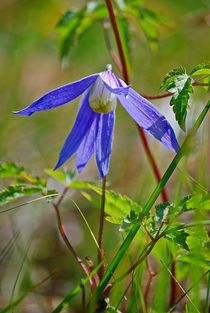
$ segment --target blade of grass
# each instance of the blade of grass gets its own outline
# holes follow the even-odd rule
[[[67,307],[72,299],[73,298],[79,293],[82,289],[89,281],[89,279],[90,279],[97,273],[99,269],[102,265],[102,263],[99,263],[94,269],[88,276],[81,280],[81,283],[78,285],[71,291],[67,294],[59,304],[53,311],[52,313],[60,313],[63,309]],[[1,310],[0,313],[2,313]]]
[[[12,303],[8,305],[2,309],[0,309],[0,313],[6,313],[13,309],[14,308],[20,303],[24,300],[29,293],[34,291],[34,290],[38,288],[54,275],[54,273],[53,273],[49,275],[35,285],[27,291],[22,294],[19,298]]]
[[[185,291],[185,293],[183,293],[183,294],[176,302],[169,310],[167,313],[169,313],[173,312],[178,303],[194,288],[207,274],[210,274],[210,270],[207,271],[197,280],[196,281],[190,288]]]
[[[5,246],[0,253],[0,265],[3,262],[4,258],[8,255],[11,250],[11,249],[15,243],[18,238],[20,234],[21,233],[17,231],[10,239],[6,245]]]
[[[210,310],[210,271],[208,274],[208,283],[206,296],[205,309],[205,313],[208,313]]]
[[[57,193],[54,194],[47,195],[31,200],[26,202],[15,206],[7,209],[3,210],[0,211],[0,214],[3,213],[11,211],[26,205],[31,204],[38,201],[49,198],[60,195]]]
[[[24,253],[23,259],[21,263],[20,267],[16,276],[14,284],[12,290],[10,300],[10,304],[12,304],[14,297],[15,291],[17,284],[19,278],[21,273],[27,257],[30,247],[30,245],[29,245],[26,250],[25,255]],[[11,311],[13,313],[13,311],[14,307]]]
[[[87,227],[89,232],[90,232],[90,234],[93,239],[93,240],[99,250],[99,246],[96,238],[94,235],[94,234],[91,229],[90,225],[89,225],[87,220],[81,210],[77,204],[72,198],[68,197],[73,203],[76,207],[85,223]]]
[[[166,264],[163,260],[160,260],[163,265],[175,281],[176,283],[179,287],[183,293],[184,295],[185,293],[185,295],[191,304],[194,308],[196,312],[200,313],[200,312],[191,299],[188,294],[181,285],[172,273]]]
[[[200,114],[193,127],[190,132],[189,132],[180,149],[170,164],[168,168],[165,173],[148,200],[143,209],[142,218],[147,215],[166,184],[176,168],[179,162],[185,154],[187,149],[188,144],[190,140],[193,135],[198,129],[203,121],[210,108],[210,100]],[[130,231],[108,267],[107,266],[106,272],[99,285],[92,299],[90,306],[90,313],[92,308],[93,309],[92,305],[97,302],[106,286],[113,274],[126,252],[137,233],[141,226],[141,224],[135,224]]]

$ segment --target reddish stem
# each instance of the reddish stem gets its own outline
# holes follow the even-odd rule
[[[82,260],[77,254],[70,242],[66,234],[64,227],[62,223],[61,217],[58,205],[62,200],[63,199],[58,198],[60,199],[56,202],[58,203],[52,203],[53,208],[54,207],[56,214],[57,222],[59,231],[62,238],[71,254],[72,254],[79,265],[86,276],[90,275],[89,274],[89,271],[85,264],[84,264]],[[91,288],[93,287],[93,283],[92,279],[89,279],[89,281]]]
[[[122,66],[122,71],[124,80],[128,85],[129,83],[129,77],[128,72],[125,55],[123,49],[122,43],[115,15],[111,0],[105,0],[106,4],[109,14],[115,37]],[[138,125],[137,125],[139,133],[141,139],[146,153],[154,172],[156,178],[158,182],[160,181],[161,177],[161,175],[157,164],[153,155],[151,151],[145,134],[142,128]],[[165,188],[163,188],[161,193],[163,201],[168,201],[168,197]]]
[[[172,277],[171,275],[170,284],[170,289],[171,295],[170,293],[169,307],[170,307],[175,304],[176,300],[177,292],[177,287],[176,280],[174,278],[176,277],[175,266],[175,260],[172,260],[171,269]]]

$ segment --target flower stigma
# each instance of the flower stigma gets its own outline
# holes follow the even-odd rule
[[[116,84],[116,82],[113,77],[112,72],[112,68],[111,64],[108,64],[105,71],[101,73],[101,75],[97,78],[90,91],[89,102],[90,106],[94,112],[103,114],[108,113],[116,109],[117,99],[116,95],[115,94],[110,92],[106,87],[104,83],[104,80],[110,87],[114,88],[118,87]]]

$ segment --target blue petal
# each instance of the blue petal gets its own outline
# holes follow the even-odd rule
[[[105,86],[110,92],[118,95],[122,95],[127,96],[129,92],[130,86],[122,87],[113,88],[107,84],[108,83],[103,82]]]
[[[100,117],[98,125],[98,129],[96,143],[96,160],[100,175],[102,179],[105,175],[107,175],[109,168],[111,151],[112,147],[113,137],[113,133],[115,121],[115,111],[111,111],[110,113],[106,114],[101,114]]]
[[[91,127],[96,115],[90,107],[89,104],[88,100],[89,96],[89,92],[87,92],[82,101],[81,104],[75,123],[69,135],[66,140],[62,149],[59,156],[59,159],[54,169],[56,169],[61,166],[65,162],[76,152]]]
[[[105,71],[100,73],[100,78],[102,79],[103,83],[108,90],[112,93],[119,95],[127,95],[129,91],[130,87],[131,86],[127,86],[124,82],[124,84],[123,86],[121,82],[112,72],[108,71]]]
[[[121,103],[126,110],[137,123],[137,124],[143,128],[157,139],[163,143],[167,148],[175,152],[179,151],[179,145],[176,139],[175,134],[172,128],[166,118],[162,115],[158,109],[147,100],[141,96],[132,89],[130,87],[129,93],[126,97],[124,96],[118,96],[118,98]]]
[[[96,79],[99,75],[100,74],[93,74],[95,75],[88,76],[82,79],[77,81],[60,87],[56,89],[51,91],[40,98],[24,109],[13,113],[18,114],[20,114],[28,116],[32,115],[35,112],[39,111],[43,111],[55,108],[58,106],[62,105],[74,99],[80,95],[93,84]]]
[[[82,171],[93,154],[94,152],[95,145],[97,132],[98,122],[100,115],[96,113],[95,114],[95,118],[92,124],[79,147],[79,148],[77,151],[77,156],[76,163],[77,169],[79,173],[82,172]]]

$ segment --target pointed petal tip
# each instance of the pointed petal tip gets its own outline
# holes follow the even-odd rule
[[[30,116],[34,113],[32,112],[27,112],[27,110],[21,110],[19,111],[12,111],[13,114],[18,115]]]
[[[53,171],[55,171],[60,167],[61,167],[62,164],[60,164],[60,160],[58,160],[58,161],[53,169]]]
[[[77,170],[77,171],[79,174],[83,171],[84,167],[85,166],[78,165],[80,166],[76,166]]]

